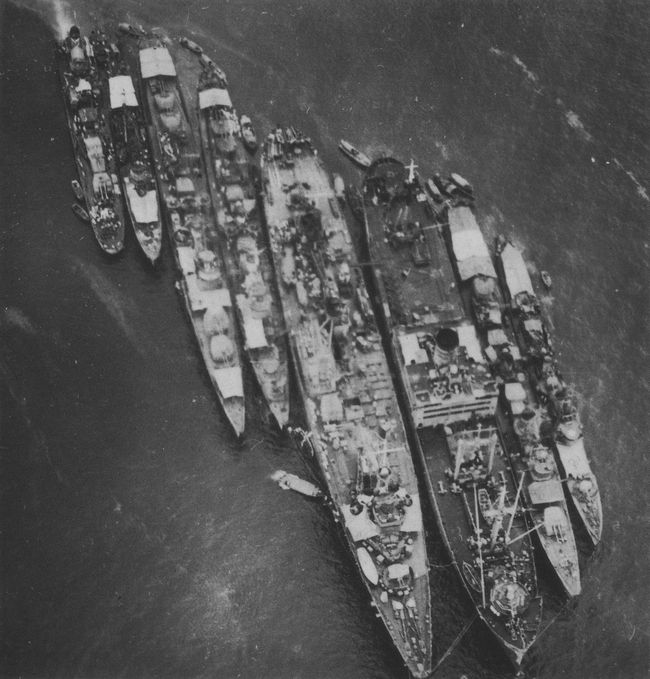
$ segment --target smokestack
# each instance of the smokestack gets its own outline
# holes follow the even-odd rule
[[[450,328],[441,328],[436,335],[435,340],[434,363],[438,366],[449,364],[454,358],[459,346],[459,338],[457,332]]]

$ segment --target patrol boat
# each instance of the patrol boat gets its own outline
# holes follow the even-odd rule
[[[109,159],[111,155],[110,140],[102,113],[102,91],[93,49],[89,40],[81,35],[78,27],[72,26],[67,37],[57,46],[56,55],[59,74],[63,90],[66,114],[81,188],[86,208],[95,237],[102,250],[109,254],[116,254],[124,248],[124,234],[123,211],[117,176],[112,174]]]
[[[240,127],[225,81],[217,71],[205,66],[199,80],[198,104],[202,145],[208,177],[222,240],[222,250],[242,334],[245,350],[261,390],[272,414],[281,429],[288,423],[289,413],[288,355],[285,323],[274,277],[272,259],[267,247],[261,212],[258,203],[259,168],[252,165]]]
[[[431,673],[431,622],[427,556],[418,488],[405,431],[369,298],[358,268],[351,237],[324,167],[309,139],[293,128],[278,128],[265,140],[262,164],[264,205],[277,282],[289,335],[289,345],[304,406],[309,447],[332,502],[333,510],[374,604],[411,674],[423,678]]]
[[[421,181],[413,161],[408,167],[393,158],[382,158],[371,166],[364,183],[364,228],[383,320],[399,375],[408,417],[415,431],[425,480],[441,533],[458,572],[480,615],[517,665],[537,636],[541,615],[541,600],[538,595],[533,552],[513,476],[497,431],[495,418],[499,392],[475,328],[463,306],[444,238],[450,203],[436,204]]]
[[[120,178],[130,219],[138,242],[147,259],[153,264],[158,260],[161,251],[162,239],[162,217],[160,212],[155,180],[155,172],[152,158],[149,151],[146,123],[144,112],[138,101],[132,77],[127,71],[125,62],[118,62],[115,74],[108,79],[111,113],[111,129]]]
[[[236,332],[236,322],[231,298],[219,253],[219,236],[208,190],[201,166],[199,148],[186,115],[178,86],[175,67],[167,47],[156,37],[141,40],[139,55],[141,78],[153,134],[152,144],[160,193],[166,210],[167,224],[176,262],[181,275],[178,285],[195,332],[210,379],[234,432],[239,436],[243,434],[245,426],[245,410],[242,371]]]
[[[549,332],[542,316],[540,306],[524,261],[521,252],[510,243],[501,239],[497,244],[499,268],[518,347],[523,357],[528,376],[535,388],[536,396],[545,407],[553,425],[553,431],[549,433],[549,445],[554,446],[562,468],[568,494],[593,544],[597,546],[602,534],[602,506],[597,480],[588,461],[575,391],[564,381],[555,357]]]

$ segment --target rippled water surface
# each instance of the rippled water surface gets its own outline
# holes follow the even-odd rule
[[[528,260],[554,277],[553,296],[545,298],[565,374],[578,385],[591,456],[601,485],[606,523],[601,549],[583,554],[584,592],[578,601],[565,607],[540,639],[527,667],[530,677],[579,679],[642,678],[648,669],[647,546],[650,539],[647,489],[648,335],[647,329],[650,96],[648,52],[650,17],[647,3],[591,1],[530,3],[361,0],[188,2],[142,0],[69,4],[34,0],[2,5],[1,78],[0,360],[2,419],[0,495],[2,619],[2,677],[182,677],[294,679],[397,679],[406,673],[371,609],[333,525],[320,506],[278,489],[268,476],[277,468],[309,473],[288,440],[262,421],[251,379],[246,443],[236,443],[212,393],[173,284],[176,277],[168,248],[157,271],[147,268],[131,234],[124,255],[109,261],[70,211],[70,182],[75,170],[52,58],[52,38],[70,24],[129,20],[195,38],[228,73],[234,102],[263,132],[276,122],[293,123],[313,137],[330,169],[355,182],[361,178],[336,151],[336,140],[344,136],[370,154],[385,152],[416,161],[422,173],[459,171],[477,187],[480,220],[489,236],[504,232],[525,248]],[[434,656],[440,658],[473,614],[447,563],[428,515],[433,572]],[[487,632],[476,622],[434,675],[441,678],[508,677],[509,667]]]

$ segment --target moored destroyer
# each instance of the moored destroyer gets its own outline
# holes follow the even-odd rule
[[[461,294],[467,308],[471,309],[477,324],[482,345],[494,375],[500,386],[500,405],[496,412],[497,420],[513,470],[522,484],[521,498],[543,550],[569,596],[576,596],[581,590],[577,547],[561,485],[560,475],[551,450],[552,442],[548,437],[548,420],[538,402],[526,373],[526,367],[516,343],[508,315],[504,313],[503,297],[500,293],[498,277],[492,261],[492,257],[473,212],[465,199],[461,198],[449,209],[447,239]]]
[[[139,57],[144,99],[147,103],[153,134],[152,144],[159,188],[166,212],[168,231],[181,277],[178,285],[195,332],[210,379],[230,423],[237,436],[243,434],[245,426],[245,412],[242,371],[236,332],[236,323],[231,299],[219,253],[219,238],[214,214],[200,160],[199,147],[186,115],[178,86],[175,67],[168,49],[158,38],[149,38],[141,40]]]
[[[237,315],[239,320],[245,351],[270,410],[280,429],[287,424],[289,416],[289,403],[288,356],[285,324],[258,202],[259,169],[251,164],[236,112],[233,107],[225,81],[217,70],[205,66],[199,80],[198,102],[201,137],[209,185],[216,211],[222,242],[222,251]]]
[[[499,391],[483,353],[478,334],[462,304],[443,235],[450,201],[435,202],[426,191],[413,162],[408,167],[393,158],[381,158],[371,166],[364,183],[364,226],[375,284],[381,304],[380,311],[399,376],[408,417],[414,427],[425,480],[441,532],[459,574],[480,615],[515,663],[519,663],[537,635],[541,618],[541,600],[538,595],[533,553],[515,483],[497,432],[495,418]]]
[[[548,446],[554,446],[566,479],[566,489],[593,544],[597,545],[601,538],[602,530],[602,506],[597,480],[588,461],[575,393],[562,377],[555,357],[549,332],[542,316],[541,309],[520,250],[501,238],[497,245],[499,270],[508,305],[509,315],[528,376],[535,388],[535,395],[546,409],[553,426],[548,433]]]
[[[141,249],[147,258],[153,265],[160,256],[162,241],[162,216],[160,211],[156,187],[153,160],[149,151],[146,122],[144,112],[139,103],[132,78],[127,69],[124,61],[118,61],[115,74],[108,80],[111,111],[111,129],[117,164],[126,204],[133,229]]]
[[[58,45],[56,54],[59,74],[63,90],[68,127],[70,132],[80,185],[88,216],[96,239],[103,251],[109,254],[116,254],[124,248],[124,227],[121,197],[117,176],[111,173],[111,154],[110,138],[102,111],[102,90],[92,43],[86,38],[81,36],[78,27],[72,26],[67,37]]]
[[[342,527],[345,539],[379,614],[412,675],[426,677],[431,671],[431,630],[428,567],[421,508],[414,469],[389,370],[368,296],[357,266],[352,241],[328,177],[309,139],[293,128],[277,129],[266,139],[262,161],[264,203],[277,280],[289,334],[289,343],[309,431],[308,444]]]

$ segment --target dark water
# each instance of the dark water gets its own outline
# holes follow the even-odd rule
[[[375,679],[405,677],[400,661],[373,615],[330,520],[318,506],[279,490],[267,477],[278,468],[307,473],[288,441],[261,422],[254,392],[249,401],[249,434],[244,445],[235,443],[213,396],[173,286],[174,270],[168,251],[156,273],[147,268],[131,235],[125,256],[108,261],[70,210],[74,165],[52,62],[51,31],[71,23],[72,6],[33,0],[25,8],[2,4],[0,281],[0,353],[2,421],[0,498],[2,617],[2,677],[165,677]],[[481,221],[490,235],[503,231],[525,248],[529,259],[554,277],[553,299],[546,299],[565,372],[579,387],[590,449],[601,486],[606,522],[601,550],[583,555],[584,591],[541,637],[527,667],[532,677],[572,679],[642,677],[648,672],[648,392],[648,242],[650,13],[646,2],[442,2],[338,1],[157,2],[120,0],[76,6],[78,23],[129,18],[194,36],[228,72],[233,100],[263,131],[276,122],[293,122],[314,137],[331,169],[354,181],[360,177],[334,150],[338,137],[346,137],[370,153],[385,151],[416,160],[422,173],[460,171],[478,187]],[[508,665],[476,622],[435,676],[508,677]],[[434,656],[441,656],[473,613],[451,572],[434,568]],[[446,563],[431,530],[432,562]]]

